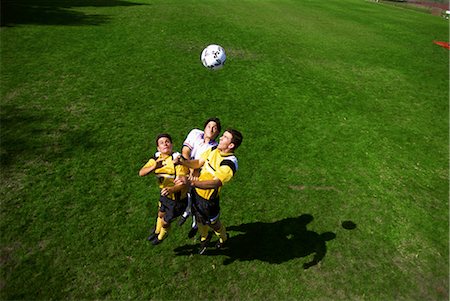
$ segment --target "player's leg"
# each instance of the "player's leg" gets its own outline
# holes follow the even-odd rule
[[[191,210],[192,202],[191,194],[189,192],[187,195],[187,205],[185,210],[181,216],[178,222],[179,227],[180,226],[184,224],[187,219],[191,214]]]
[[[160,212],[159,216],[160,222],[160,227],[159,232],[157,236],[152,242],[155,246],[156,245],[162,242],[166,237],[168,233],[170,227],[170,223],[169,223],[165,220],[166,214],[166,212]]]
[[[197,224],[199,235],[200,233],[200,245],[199,254],[204,254],[206,250],[211,239],[211,235],[209,232],[209,227],[200,222],[200,223]]]
[[[189,239],[190,238],[193,238],[197,233],[198,229],[197,222],[195,216],[196,215],[192,215],[192,223],[191,228],[188,234]]]
[[[199,222],[199,218],[195,215],[197,215],[199,210],[205,210],[201,208],[198,207],[203,207],[203,203],[199,203],[201,198],[197,195],[195,189],[192,189],[189,194],[191,196],[192,224],[191,228],[188,234],[188,238],[194,238],[198,231],[198,228],[197,223]]]
[[[203,199],[194,193],[193,206],[193,212],[196,218],[198,232],[200,235],[200,245],[199,254],[204,254],[207,248],[211,238],[211,234],[209,233],[208,218],[209,214],[208,207],[209,205],[207,200]]]
[[[218,219],[214,221],[210,225],[217,237],[218,235],[219,239],[216,245],[216,248],[222,248],[224,245],[229,236],[224,225],[223,225],[219,219]]]
[[[166,222],[166,217],[167,213],[164,213],[162,217],[162,221],[161,230],[158,236],[159,241],[160,240],[163,240],[166,236],[169,228],[170,226],[170,224],[167,220]]]
[[[220,220],[220,205],[218,197],[217,199],[211,200],[210,199],[209,206],[209,210],[210,216],[209,220],[210,222],[210,226],[213,230],[216,235],[219,239],[216,245],[216,248],[221,248],[223,247],[225,242],[228,238],[228,235],[225,227]]]
[[[161,202],[159,202],[158,207],[158,212],[155,226],[151,232],[149,237],[147,238],[150,242],[151,241],[156,237],[157,237],[161,230],[162,224],[162,219],[160,218],[160,214]]]
[[[161,205],[158,215],[160,219],[161,222],[160,229],[158,236],[153,240],[152,239],[152,244],[156,245],[162,242],[166,237],[168,233],[170,227],[170,223],[174,217],[176,213],[176,202],[173,200],[162,195],[160,199]]]

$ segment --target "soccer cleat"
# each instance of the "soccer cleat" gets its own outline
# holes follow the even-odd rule
[[[196,226],[195,228],[191,228],[188,234],[188,238],[192,238],[195,237],[196,233],[197,235],[198,229]]]
[[[201,241],[199,251],[198,253],[201,255],[204,255],[208,246],[209,243],[212,237],[212,235],[210,232],[207,237],[204,241]]]
[[[152,241],[156,236],[157,238],[158,233],[157,235],[154,231],[156,230],[154,228],[153,230],[152,228],[151,233],[148,237],[147,239],[148,241]]]
[[[229,234],[227,232],[226,237],[227,235],[227,240],[223,242],[217,241],[216,246],[217,249],[219,249],[223,248],[226,242],[229,238]]]
[[[152,245],[156,245],[160,244],[163,240],[159,240],[158,237],[153,237],[155,238],[151,241]]]

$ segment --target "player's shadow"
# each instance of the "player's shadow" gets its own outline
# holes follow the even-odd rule
[[[101,142],[98,141],[95,129],[87,129],[68,127],[61,128],[60,121],[51,114],[43,110],[34,110],[27,108],[21,108],[15,105],[0,105],[0,123],[2,127],[2,134],[0,146],[0,168],[7,168],[23,160],[32,160],[40,158],[48,162],[51,162],[59,158],[67,158],[76,156],[81,151],[92,151],[98,148]]]
[[[303,268],[307,269],[319,263],[325,256],[327,252],[326,242],[335,238],[336,234],[332,232],[325,232],[320,234],[307,229],[307,225],[313,220],[313,216],[309,214],[303,214],[298,217],[288,218],[271,223],[258,222],[250,223],[227,227],[227,230],[232,233],[224,249],[216,250],[213,243],[206,253],[206,256],[211,256],[224,255],[228,257],[222,262],[226,265],[238,260],[241,261],[247,261],[258,260],[275,264],[279,264],[297,258],[310,256],[311,254],[312,258],[309,262],[303,264]],[[176,255],[189,255],[197,251],[199,245],[185,245],[175,249]],[[238,234],[233,234],[233,232],[241,232]]]
[[[0,11],[1,15],[0,22],[0,26],[7,26],[9,27],[26,24],[47,25],[102,25],[110,20],[109,16],[97,14],[88,14],[75,9],[79,7],[105,7],[147,5],[142,3],[136,3],[125,0],[96,0],[94,1],[88,0],[3,0],[0,3],[1,7]]]

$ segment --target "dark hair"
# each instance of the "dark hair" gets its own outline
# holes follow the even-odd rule
[[[172,144],[172,139],[170,135],[166,133],[161,133],[163,134],[159,134],[157,137],[155,143],[156,141],[156,146],[158,146],[158,141],[160,138],[164,138],[164,137],[169,139],[169,140]]]
[[[221,123],[219,118],[213,117],[206,120],[206,122],[204,124],[204,128],[206,127],[208,123],[212,121],[216,123],[218,130],[219,134],[221,130]]]
[[[235,150],[241,145],[243,138],[242,133],[236,130],[231,128],[227,128],[226,131],[232,134],[231,144],[232,142],[234,145],[233,151],[234,150]]]

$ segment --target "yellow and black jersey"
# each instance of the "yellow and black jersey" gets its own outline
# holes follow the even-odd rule
[[[158,152],[143,166],[148,167],[155,166],[158,159],[163,159],[162,166],[163,167],[153,170],[158,180],[160,190],[166,187],[174,187],[174,181],[177,176],[187,176],[189,173],[189,169],[181,165],[175,166],[173,162],[174,154],[170,155],[165,155]],[[168,195],[169,198],[173,200],[178,200],[186,198],[187,194],[188,188],[186,188],[176,193]]]
[[[201,169],[199,177],[199,181],[208,180],[218,179],[224,184],[232,179],[238,168],[238,162],[236,158],[233,153],[221,153],[216,146],[207,150],[203,153],[201,157],[205,160],[205,162]],[[197,194],[203,198],[208,200],[213,199],[218,197],[222,187],[219,187],[215,189],[204,189],[196,188]]]

